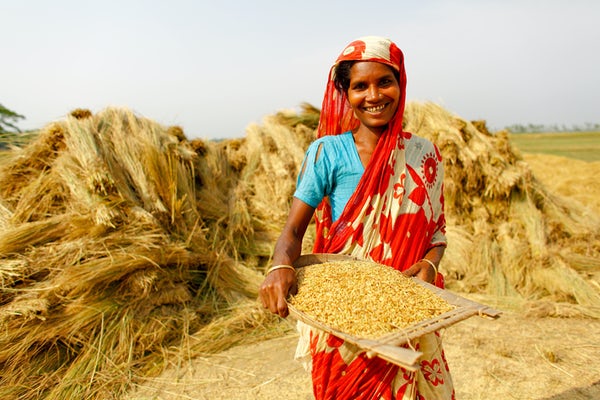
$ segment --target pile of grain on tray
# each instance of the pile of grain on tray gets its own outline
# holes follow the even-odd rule
[[[359,337],[375,339],[383,335],[435,317],[453,309],[449,303],[431,291],[391,267],[370,262],[353,260],[329,262],[307,266],[298,270],[298,293],[290,299],[290,303],[295,309],[304,313],[317,321],[337,330]]]

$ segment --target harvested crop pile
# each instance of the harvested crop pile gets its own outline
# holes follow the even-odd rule
[[[263,124],[249,126],[245,138],[219,141],[187,140],[181,128],[163,126],[123,109],[107,109],[94,115],[82,109],[46,127],[26,146],[3,153],[0,180],[0,399],[79,398],[119,398],[131,382],[158,373],[170,364],[178,364],[200,353],[218,351],[238,343],[274,335],[282,326],[257,306],[256,293],[289,207],[299,167],[308,144],[313,140],[319,110],[306,104],[302,112],[283,112],[266,118]],[[406,129],[437,142],[444,158],[449,246],[441,266],[451,290],[495,294],[516,303],[542,299],[567,312],[600,317],[600,223],[597,215],[552,193],[537,181],[524,161],[512,149],[505,133],[489,134],[484,124],[465,121],[432,104],[409,103],[405,113]],[[312,226],[304,243],[304,252],[311,252]]]
[[[338,330],[358,337],[375,339],[392,332],[435,317],[454,308],[449,303],[424,287],[390,267],[370,262],[353,260],[329,262],[307,266],[298,270],[298,293],[290,299],[290,304],[300,311],[305,313],[316,320]]]
[[[600,215],[600,181],[597,176],[600,176],[600,161],[590,162],[559,156],[547,154],[523,154],[524,159],[535,173],[535,177],[541,181],[549,191],[555,194],[561,195],[575,200],[591,209],[595,214]]]
[[[447,232],[449,245],[440,267],[447,277],[447,287],[460,292],[484,293],[497,296],[514,304],[535,306],[539,300],[544,299],[558,305],[550,314],[600,316],[600,218],[589,209],[550,191],[536,179],[528,165],[511,145],[506,132],[489,133],[483,122],[466,122],[436,105],[408,103],[405,116],[406,130],[428,138],[438,145],[444,159]]]
[[[43,129],[29,146],[12,152],[0,168],[0,369],[0,399],[78,398],[118,398],[131,378],[157,373],[180,354],[215,351],[266,333],[270,316],[256,311],[253,301],[261,276],[255,265],[248,266],[239,259],[243,258],[255,263],[269,257],[270,248],[254,238],[254,232],[270,243],[273,239],[247,221],[237,222],[249,214],[238,211],[239,206],[246,210],[245,200],[231,196],[238,188],[234,174],[220,145],[181,140],[181,129],[164,127],[125,110],[109,109],[96,115],[76,113]]]

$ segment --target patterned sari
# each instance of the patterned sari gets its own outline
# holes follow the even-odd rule
[[[332,68],[323,101],[318,136],[340,134],[359,126],[344,94],[337,92],[333,82],[336,64],[344,60],[378,61],[398,70],[401,93],[400,104],[386,131],[381,136],[356,190],[338,219],[332,223],[330,206],[326,197],[315,212],[317,232],[314,253],[333,253],[348,254],[387,265],[402,271],[408,268],[420,259],[434,246],[445,246],[445,222],[443,208],[443,168],[441,156],[436,146],[427,140],[402,131],[402,118],[404,110],[406,81],[402,52],[392,41],[378,37],[365,37],[348,44]],[[454,399],[453,384],[441,345],[438,333],[427,334],[410,344],[417,350],[423,352],[419,371],[411,372],[377,357],[368,358],[364,351],[334,336],[299,323],[301,336],[296,358],[310,357],[314,394],[316,399]],[[437,286],[443,286],[443,278],[438,274]]]

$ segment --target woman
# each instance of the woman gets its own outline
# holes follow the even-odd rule
[[[380,37],[365,37],[348,44],[331,69],[323,102],[318,130],[318,138],[309,148],[302,166],[288,219],[275,246],[273,265],[268,271],[259,293],[263,306],[284,318],[289,314],[285,300],[289,293],[295,291],[296,277],[292,265],[301,253],[302,238],[313,215],[318,229],[313,252],[347,254],[385,264],[428,282],[443,286],[443,280],[437,269],[446,246],[443,204],[443,167],[439,151],[430,141],[402,131],[406,81],[402,52],[392,41]],[[370,358],[360,349],[324,332],[300,324],[301,338],[298,351],[310,354],[314,394],[317,399],[415,399],[449,399],[454,397],[453,386],[438,334],[425,335],[412,344],[423,353],[419,371],[412,373],[376,357]]]

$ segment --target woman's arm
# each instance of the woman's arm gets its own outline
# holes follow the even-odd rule
[[[287,221],[276,243],[273,258],[273,266],[282,265],[292,265],[301,254],[303,237],[314,213],[314,208],[294,197]],[[288,315],[289,311],[285,300],[289,293],[296,291],[296,278],[295,271],[285,268],[281,268],[273,271],[268,274],[259,289],[259,297],[264,307],[284,318]]]

